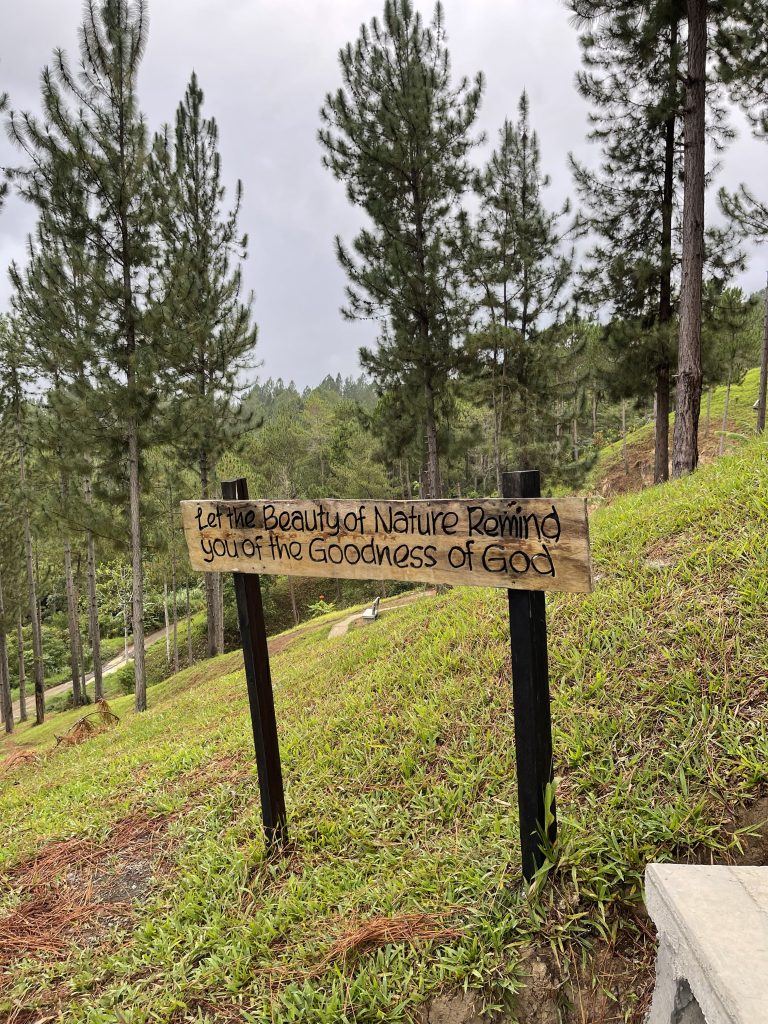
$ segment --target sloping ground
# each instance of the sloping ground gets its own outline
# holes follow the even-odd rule
[[[761,795],[768,773],[768,633],[765,620],[768,595],[768,458],[764,442],[752,442],[689,479],[622,499],[593,517],[597,588],[592,596],[562,596],[548,601],[560,834],[549,877],[527,894],[520,881],[506,606],[503,592],[456,590],[408,607],[333,642],[318,633],[298,637],[273,663],[292,843],[281,861],[265,862],[244,684],[235,655],[197,666],[153,689],[153,708],[137,718],[126,700],[113,702],[121,723],[101,736],[6,772],[0,785],[0,1019],[104,1022],[253,1022],[321,1024],[416,1021],[434,994],[469,988],[491,1008],[506,1005],[527,1022],[641,1021],[649,993],[655,945],[641,902],[643,868],[649,859],[725,859],[739,854],[736,814]]]
[[[742,382],[731,387],[728,412],[727,431],[723,432],[723,418],[726,390],[724,386],[715,388],[709,399],[706,391],[702,399],[699,433],[699,455],[701,464],[705,465],[719,456],[722,437],[724,450],[727,453],[754,435],[756,416],[753,406],[758,394],[759,369],[753,369],[746,374]],[[618,441],[603,448],[589,476],[589,489],[603,496],[631,493],[653,484],[654,462],[654,425],[649,423],[627,434],[626,466],[622,442]],[[670,414],[670,454],[674,425],[674,414]]]

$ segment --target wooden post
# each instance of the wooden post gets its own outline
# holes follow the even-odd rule
[[[547,648],[545,594],[539,591],[508,589],[511,647],[518,799],[523,875],[528,882],[545,861],[540,846],[539,833],[543,833],[545,818],[545,788],[553,779],[552,743]],[[502,474],[502,496],[510,500],[540,497],[540,477],[538,471],[521,471]],[[556,833],[554,798],[550,809],[553,819],[548,830],[548,839],[554,843]]]
[[[286,841],[287,835],[285,803],[265,624],[259,578],[256,574],[234,572],[233,576],[257,762],[263,822],[268,852],[272,852]],[[225,500],[248,500],[247,482],[243,479],[222,482],[222,495]]]

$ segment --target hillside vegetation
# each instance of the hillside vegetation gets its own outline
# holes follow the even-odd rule
[[[1,755],[33,740],[42,759],[5,767],[0,778],[0,1015],[11,1021],[66,1019],[75,1022],[333,1022],[414,1021],[435,993],[468,988],[515,1019],[532,990],[540,1020],[641,1021],[649,994],[655,944],[642,908],[642,875],[648,860],[749,858],[752,839],[739,832],[741,808],[759,798],[768,773],[766,601],[768,597],[768,460],[764,441],[753,441],[687,479],[620,499],[592,517],[597,589],[590,596],[560,595],[548,600],[559,832],[548,873],[527,893],[520,877],[508,632],[504,592],[460,588],[391,612],[374,624],[330,641],[323,627],[297,634],[272,661],[292,841],[283,859],[265,861],[245,688],[239,653],[205,662],[153,688],[150,711],[135,717],[128,696],[112,702],[121,722],[80,745],[52,747],[79,713],[75,711],[2,743]]]
[[[760,368],[753,368],[746,373],[740,382],[731,385],[728,403],[727,428],[723,432],[723,419],[727,389],[725,385],[709,389],[702,397],[701,414],[699,426],[699,456],[701,464],[709,462],[719,455],[722,438],[724,452],[730,451],[755,434],[756,413],[753,407],[758,395]],[[589,474],[587,483],[590,490],[606,495],[635,491],[653,482],[654,453],[654,423],[650,422],[628,432],[626,439],[626,467],[624,459],[624,445],[622,440],[614,441],[601,449]],[[674,423],[674,413],[670,415],[669,433],[672,438]]]

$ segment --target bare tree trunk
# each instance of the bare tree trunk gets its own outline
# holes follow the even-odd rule
[[[204,578],[204,590],[206,602],[207,626],[207,651],[208,657],[212,657],[222,652],[218,646],[219,628],[217,619],[219,608],[217,580],[218,574],[214,573],[205,573]],[[199,454],[199,470],[203,500],[211,497],[211,469],[207,452],[203,449]]]
[[[169,666],[171,659],[170,640],[170,626],[168,608],[168,590],[167,581],[164,580],[163,604],[164,614],[165,634],[166,656],[166,660]]]
[[[26,699],[26,674],[24,656],[23,621],[21,607],[19,607],[17,619],[17,634],[19,693],[19,704],[20,712],[19,721],[26,722],[28,717]]]
[[[574,462],[578,461],[578,424],[576,414],[572,418],[572,446],[573,460]]]
[[[435,395],[428,383],[425,387],[425,425],[427,456],[427,475],[426,483],[429,493],[421,496],[433,499],[440,499],[442,495],[442,488],[440,476],[439,457],[435,408]]]
[[[684,187],[682,268],[681,277],[679,346],[676,413],[673,443],[673,476],[677,478],[695,471],[698,459],[698,426],[702,381],[701,358],[701,305],[704,250],[705,148],[705,101],[707,46],[707,0],[687,0],[688,26],[688,60],[684,122],[685,155],[684,160]]]
[[[766,394],[768,387],[768,274],[767,276],[765,295],[764,326],[758,399],[757,420],[756,429],[758,434],[764,432],[766,417]]]
[[[626,424],[626,400],[622,398],[621,407],[621,420],[622,442],[622,452],[625,475],[629,473],[628,455],[626,439],[627,435]]]
[[[215,573],[216,581],[216,600],[217,604],[216,625],[216,644],[218,653],[224,653],[225,648],[224,633],[224,584],[222,573]]]
[[[171,575],[172,597],[172,638],[173,670],[176,675],[179,671],[178,630],[178,612],[177,589],[176,556],[172,535],[171,540]]]
[[[657,368],[655,401],[656,405],[654,483],[660,483],[669,479],[669,449],[668,445],[669,429],[670,393],[669,364],[663,364]]]
[[[34,567],[33,550],[29,512],[24,499],[23,510],[23,526],[27,581],[32,633],[34,689],[35,697],[36,725],[42,724],[45,717],[45,689],[41,629]],[[19,456],[21,492],[23,496],[26,486],[25,457],[23,444],[20,440]]]
[[[64,556],[65,585],[67,608],[67,616],[69,637],[70,663],[72,678],[73,703],[76,708],[83,704],[83,695],[81,691],[79,656],[79,626],[75,601],[74,586],[72,567],[71,546],[69,536],[65,534],[63,546]]]
[[[665,122],[665,153],[661,232],[661,272],[659,296],[659,322],[663,331],[666,325],[671,325],[673,316],[672,297],[672,271],[673,267],[672,248],[675,176],[675,141],[677,120],[673,100],[678,90],[678,25],[673,21],[670,39],[669,68],[669,97],[670,112]],[[661,483],[669,479],[669,423],[670,401],[670,365],[667,357],[656,367],[654,484]]]
[[[291,576],[287,576],[293,617],[295,626],[299,624],[299,615],[296,601],[293,577]]]
[[[189,582],[187,578],[186,583],[186,619],[187,643],[188,665],[191,665],[193,661],[192,636],[191,614]]]
[[[729,404],[731,385],[731,372],[729,368],[724,406],[722,425],[719,447],[719,455],[722,456],[725,450],[725,439],[728,426],[728,420]]]
[[[93,530],[87,529],[87,571],[89,634],[91,647],[94,677],[95,701],[103,700],[103,673],[100,643],[100,633],[96,579],[96,565],[95,542]],[[88,507],[92,507],[92,486],[90,477],[86,476],[84,483],[85,499]]]
[[[14,729],[13,704],[11,693],[7,647],[5,613],[2,584],[0,580],[0,692],[3,721],[6,733],[12,733]]]
[[[134,654],[135,684],[135,710],[142,713],[147,708],[143,615],[144,611],[143,570],[141,544],[139,457],[138,427],[135,417],[131,415],[128,421],[129,495],[130,515],[130,532],[132,567],[132,627]]]
[[[502,408],[500,408],[500,401],[494,390],[493,397],[493,419],[494,425],[493,448],[493,453],[496,482],[496,490],[498,495],[502,495],[502,476],[503,468],[501,462],[501,438],[502,416]]]

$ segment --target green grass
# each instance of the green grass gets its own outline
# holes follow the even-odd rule
[[[11,1004],[70,1022],[139,1024],[224,1021],[319,1024],[415,1021],[420,1007],[434,992],[463,986],[482,991],[488,1006],[508,1004],[519,987],[527,950],[551,948],[570,980],[601,951],[630,950],[639,972],[623,989],[614,1019],[640,1020],[653,947],[637,920],[644,867],[650,859],[723,858],[736,844],[734,812],[762,790],[768,775],[766,602],[768,598],[768,459],[764,442],[752,441],[688,479],[615,501],[592,518],[597,589],[589,596],[559,595],[548,600],[552,702],[560,830],[547,878],[527,893],[521,883],[505,593],[461,588],[404,608],[332,642],[324,630],[301,635],[272,662],[292,842],[285,860],[265,860],[244,681],[235,654],[194,666],[150,691],[150,712],[136,717],[129,696],[113,702],[121,721],[111,732],[0,777],[0,875],[59,836],[105,840],[113,824],[135,813],[169,816],[165,859],[149,895],[135,907],[135,928],[94,948],[74,946],[64,958],[17,962],[0,991],[0,1013]],[[340,961],[326,960],[333,942],[370,917],[414,912],[440,914],[462,934],[444,943],[393,944]],[[16,738],[46,748],[77,714],[71,712]],[[0,914],[22,898],[9,884],[0,898]]]
[[[753,405],[757,398],[759,381],[759,367],[747,372],[742,382],[731,386],[728,417],[730,429],[726,438],[729,447],[754,436],[756,417]],[[725,385],[713,389],[709,407],[706,390],[702,397],[699,430],[701,442],[712,436],[719,444],[726,393]],[[589,474],[587,485],[590,489],[595,488],[607,474],[623,460],[623,445],[620,439],[601,449],[597,459]],[[654,424],[648,423],[627,434],[627,444],[631,458],[632,450],[642,450],[653,446]],[[670,416],[670,446],[674,422],[674,412]]]

